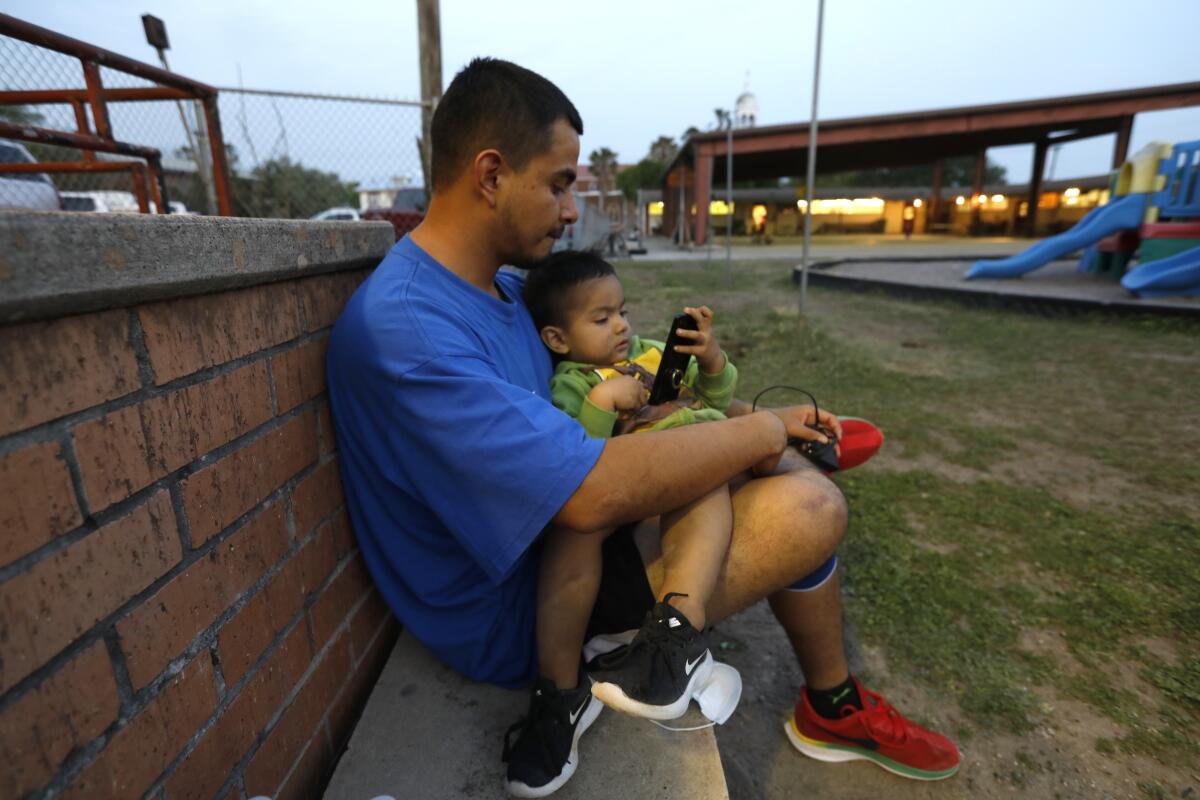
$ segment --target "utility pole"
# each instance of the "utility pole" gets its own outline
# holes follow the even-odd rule
[[[733,276],[732,269],[732,230],[734,218],[732,192],[733,170],[733,111],[727,114],[725,121],[727,132],[726,142],[727,146],[726,153],[726,191],[727,225],[726,248],[727,283],[731,285]]]
[[[208,215],[218,214],[218,207],[209,153],[209,145],[206,127],[200,123],[204,116],[204,110],[201,101],[194,101],[195,135],[185,113],[182,101],[176,99],[175,103],[196,168],[204,190]],[[142,18],[144,30],[148,43],[155,48],[164,69],[170,71],[166,51],[170,47],[164,21],[149,14],[143,14]],[[170,213],[169,209],[159,209],[159,213]]]
[[[438,0],[417,0],[422,117],[421,138],[417,141],[422,167],[427,202],[432,191],[431,160],[431,125],[434,112],[442,94],[442,64],[440,40],[440,20]]]
[[[806,196],[799,307],[801,315],[805,311],[811,231],[811,222],[813,211],[813,190],[817,150],[818,118],[818,101],[823,20],[824,0],[818,0],[818,15],[812,105],[807,157]]]

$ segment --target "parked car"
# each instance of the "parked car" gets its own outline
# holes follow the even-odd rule
[[[106,190],[102,191],[62,192],[63,210],[105,213],[137,213],[139,209],[136,198],[132,192]]]
[[[372,208],[363,212],[362,219],[369,220],[385,220],[392,223],[397,240],[418,226],[425,216],[426,206],[425,190],[419,187],[399,189],[390,209]]]
[[[324,210],[314,215],[309,219],[323,221],[359,221],[361,218],[358,210],[350,207],[335,207]]]
[[[16,209],[61,210],[61,203],[59,194],[55,184],[46,173],[22,173],[0,172],[0,208]],[[37,163],[37,161],[24,145],[14,141],[0,140],[0,164]]]

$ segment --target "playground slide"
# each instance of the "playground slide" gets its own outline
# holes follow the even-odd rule
[[[1121,281],[1123,287],[1138,296],[1150,298],[1185,295],[1192,296],[1200,296],[1200,248],[1193,248],[1170,257],[1153,261],[1137,267],[1127,273]]]
[[[1148,194],[1139,193],[1117,198],[1111,203],[1094,209],[1069,230],[1036,244],[1019,254],[1004,259],[977,261],[966,275],[966,279],[1016,277],[1043,266],[1051,261],[1086,247],[1103,238],[1119,231],[1138,227],[1142,222]]]

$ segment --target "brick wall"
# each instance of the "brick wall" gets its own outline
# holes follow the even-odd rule
[[[325,386],[324,357],[329,328],[366,271],[362,268],[0,327],[0,720],[0,797],[141,798],[318,797],[397,635],[397,627],[364,569],[345,510]]]

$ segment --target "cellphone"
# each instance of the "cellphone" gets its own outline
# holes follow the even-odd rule
[[[690,344],[692,340],[684,339],[678,335],[678,330],[685,329],[694,331],[698,329],[696,321],[688,315],[680,314],[674,318],[665,346],[665,350],[648,400],[648,405],[655,405],[674,400],[678,398],[680,387],[692,357],[690,354],[680,353],[675,350],[675,345]]]

